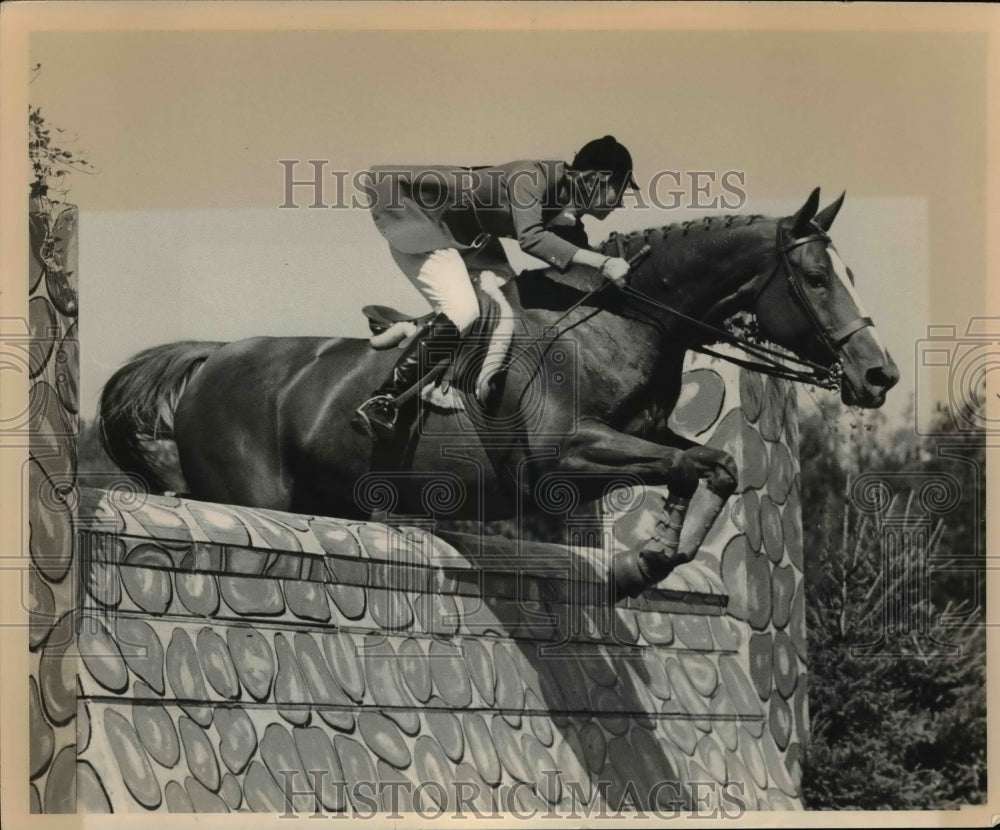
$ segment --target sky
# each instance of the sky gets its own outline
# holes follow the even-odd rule
[[[926,32],[672,31],[653,28],[627,31],[46,31],[32,34],[29,58],[42,66],[28,93],[51,123],[68,130],[99,172],[72,176],[70,200],[80,206],[82,414],[92,417],[99,387],[122,361],[143,347],[186,337],[228,340],[258,334],[364,334],[361,305],[386,302],[420,314],[424,303],[395,267],[364,208],[307,209],[308,193],[297,191],[303,207],[285,210],[282,159],[299,159],[298,176],[305,177],[309,158],[351,175],[374,164],[487,164],[526,158],[568,159],[585,141],[611,132],[631,149],[639,183],[647,189],[658,172],[740,174],[747,201],[734,212],[790,213],[819,185],[825,205],[845,189],[848,197],[831,234],[903,375],[886,409],[898,415],[913,391],[924,401],[917,351],[929,324],[965,325],[985,308],[986,38],[980,34]],[[643,209],[632,203],[591,228],[591,238],[728,210],[697,209],[689,186],[675,209]],[[325,191],[328,203],[337,200],[332,176]],[[661,179],[661,201],[671,179]],[[727,195],[716,185],[708,197]]]

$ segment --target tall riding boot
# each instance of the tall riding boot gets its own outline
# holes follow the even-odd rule
[[[357,430],[373,438],[382,439],[392,438],[395,433],[399,411],[395,400],[416,383],[436,364],[443,361],[439,353],[447,345],[457,343],[460,333],[454,323],[445,315],[439,313],[418,333],[404,350],[386,381],[356,411],[351,425]]]

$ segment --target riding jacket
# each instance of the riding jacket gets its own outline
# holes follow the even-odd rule
[[[567,180],[566,163],[555,161],[517,161],[492,167],[404,166],[378,166],[371,169],[367,192],[372,201],[371,210],[376,226],[393,247],[404,253],[425,253],[444,248],[466,251],[476,249],[490,239],[501,237],[516,239],[524,252],[564,271],[579,248],[553,230],[554,222],[567,205],[558,202],[569,189],[561,187]]]

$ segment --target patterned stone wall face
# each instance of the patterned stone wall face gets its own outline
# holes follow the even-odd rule
[[[299,812],[330,811],[454,811],[465,797],[464,811],[581,814],[585,803],[674,814],[701,798],[701,812],[798,808],[798,748],[806,732],[794,394],[788,389],[704,360],[692,365],[673,426],[731,451],[742,469],[741,491],[720,519],[698,561],[678,570],[659,589],[612,611],[594,604],[603,574],[597,552],[551,545],[478,556],[461,553],[423,527],[350,522],[103,491],[83,491],[78,549],[82,579],[79,678],[67,677],[78,717],[77,808],[81,811],[286,811],[286,782]],[[647,494],[647,504],[608,521],[619,546],[641,532],[656,494]]]
[[[796,390],[791,383],[736,368],[717,359],[699,356],[688,361],[682,394],[669,425],[680,435],[729,452],[737,462],[741,482],[736,496],[727,504],[694,561],[674,571],[659,588],[728,596],[726,616],[736,624],[737,640],[731,658],[750,681],[752,692],[742,681],[730,681],[742,711],[760,711],[762,719],[752,727],[730,730],[723,747],[735,768],[762,754],[767,770],[767,783],[752,776],[747,780],[748,802],[752,810],[756,795],[758,809],[784,808],[789,800],[800,805],[801,751],[808,736],[803,565]],[[615,541],[619,550],[642,543],[650,534],[655,517],[653,509],[666,490],[649,489],[642,508],[615,517]],[[710,695],[709,705],[728,712],[725,695]]]
[[[779,789],[798,791],[801,779],[800,757],[808,735],[805,608],[796,391],[790,383],[743,370],[740,380],[741,409],[744,421],[740,428],[742,492],[733,506],[732,522],[739,534],[729,538],[720,558],[720,572],[730,598],[729,614],[746,623],[744,652],[755,690],[767,709],[767,728],[759,744]]]
[[[28,327],[31,339],[27,357],[30,386],[24,433],[29,438],[29,461],[22,477],[22,496],[29,514],[28,567],[29,630],[30,808],[32,812],[75,812],[77,684],[73,624],[77,600],[76,563],[73,556],[72,489],[76,466],[79,361],[77,337],[77,207],[61,205],[54,214],[33,211],[29,216]]]

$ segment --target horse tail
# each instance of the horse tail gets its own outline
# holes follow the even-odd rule
[[[124,471],[144,479],[151,492],[185,491],[173,435],[174,413],[187,384],[208,357],[224,344],[217,342],[181,341],[147,349],[136,354],[108,380],[101,391],[97,419],[97,430],[102,445],[109,457]]]

